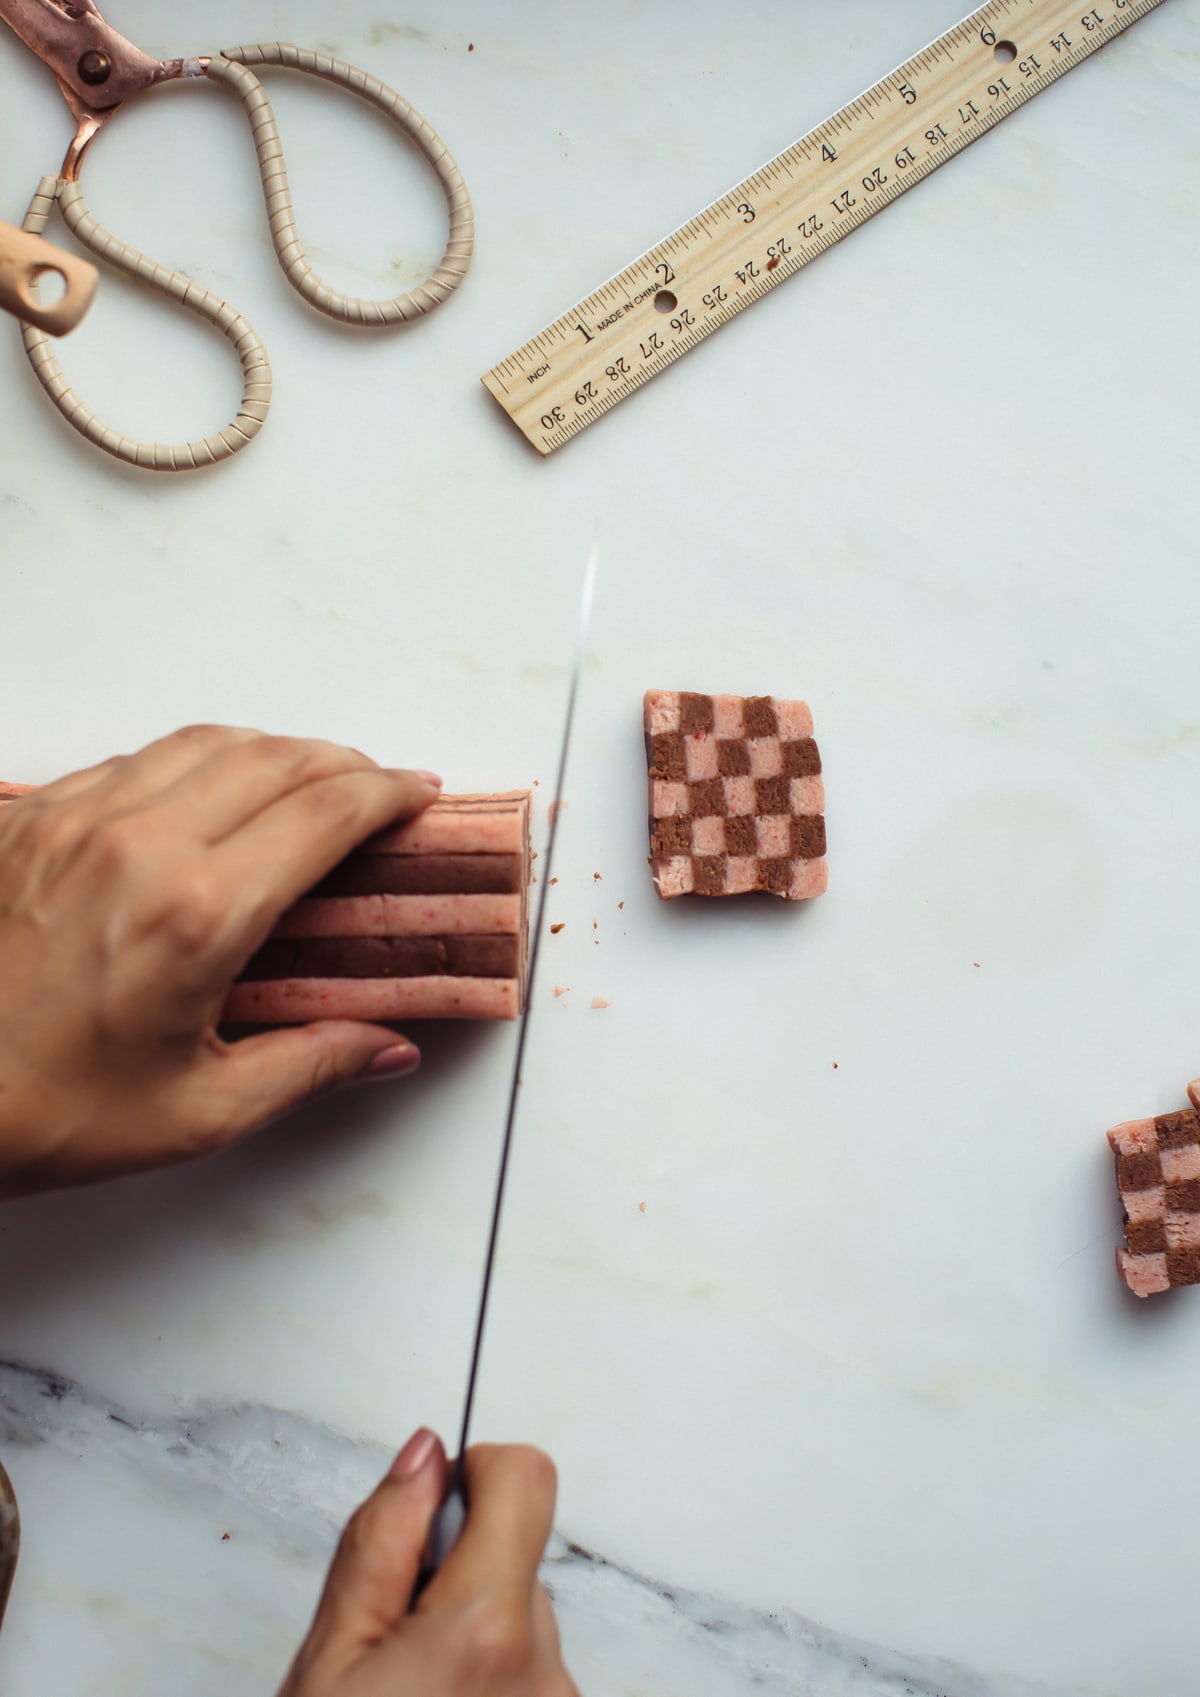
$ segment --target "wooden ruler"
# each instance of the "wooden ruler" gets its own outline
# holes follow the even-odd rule
[[[1106,0],[1087,10],[1076,0],[991,0],[636,260],[482,377],[486,387],[541,455],[555,450],[725,324],[1161,3],[1157,0]]]

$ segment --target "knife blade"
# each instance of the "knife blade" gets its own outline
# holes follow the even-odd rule
[[[484,1338],[522,1078],[522,1068],[532,1008],[557,836],[563,803],[567,765],[592,606],[597,568],[597,548],[594,544],[588,559],[582,589],[576,646],[570,676],[553,798],[549,811],[549,825],[530,947],[525,1002],[520,1018],[507,1101],[507,1108],[457,1453],[452,1464],[448,1491],[433,1521],[413,1599],[414,1605],[457,1544],[468,1515],[465,1463]]]

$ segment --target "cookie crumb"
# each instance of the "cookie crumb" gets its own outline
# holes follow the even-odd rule
[[[592,998],[590,1006],[594,1010],[601,1010],[609,1008],[611,1005],[610,1001],[602,996],[597,995]]]
[[[560,997],[568,992],[570,987],[564,984],[556,984],[553,988],[553,993],[556,998]]]
[[[647,1205],[645,1201],[638,1202],[638,1211],[644,1214],[646,1210]]]
[[[597,882],[602,881],[602,875],[597,871],[593,873],[593,879]]]
[[[623,900],[617,903],[618,910],[623,910],[625,904]]]
[[[227,1531],[222,1533],[221,1537],[221,1541],[230,1541],[232,1535]]]
[[[565,928],[565,922],[557,922],[549,927],[550,933],[555,936]]]

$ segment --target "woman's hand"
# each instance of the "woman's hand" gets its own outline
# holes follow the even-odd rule
[[[466,1473],[470,1511],[459,1543],[410,1614],[408,1608],[431,1520],[446,1487],[447,1469],[443,1448],[431,1432],[421,1430],[410,1440],[381,1485],[352,1518],[341,1541],[313,1625],[279,1697],[579,1697],[563,1663],[552,1608],[536,1576],[552,1524],[556,1492],[554,1465],[538,1450],[515,1446],[480,1446],[468,1451]]]
[[[219,1149],[316,1092],[363,1078],[409,1073],[420,1063],[415,1045],[383,1027],[335,1021],[255,1036],[231,1046],[217,1038],[216,1022],[231,981],[283,913],[360,841],[390,823],[416,815],[437,797],[439,782],[426,774],[384,770],[358,752],[326,743],[272,737],[253,731],[201,726],[180,731],[135,754],[75,774],[0,807],[0,1194],[90,1180]]]

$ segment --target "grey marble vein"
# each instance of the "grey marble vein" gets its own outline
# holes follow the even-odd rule
[[[936,1659],[915,1659],[826,1629],[796,1611],[764,1612],[714,1594],[683,1590],[556,1534],[542,1573],[555,1600],[573,1664],[603,1668],[605,1692],[709,1690],[781,1697],[1049,1697],[1048,1688],[1004,1675],[986,1676]],[[288,1411],[261,1405],[218,1406],[199,1402],[170,1417],[152,1419],[108,1403],[68,1377],[16,1363],[0,1363],[0,1444],[50,1446],[91,1459],[123,1461],[179,1501],[217,1494],[255,1519],[278,1549],[318,1565],[326,1559],[342,1522],[386,1468],[391,1452],[382,1444],[350,1436]]]

